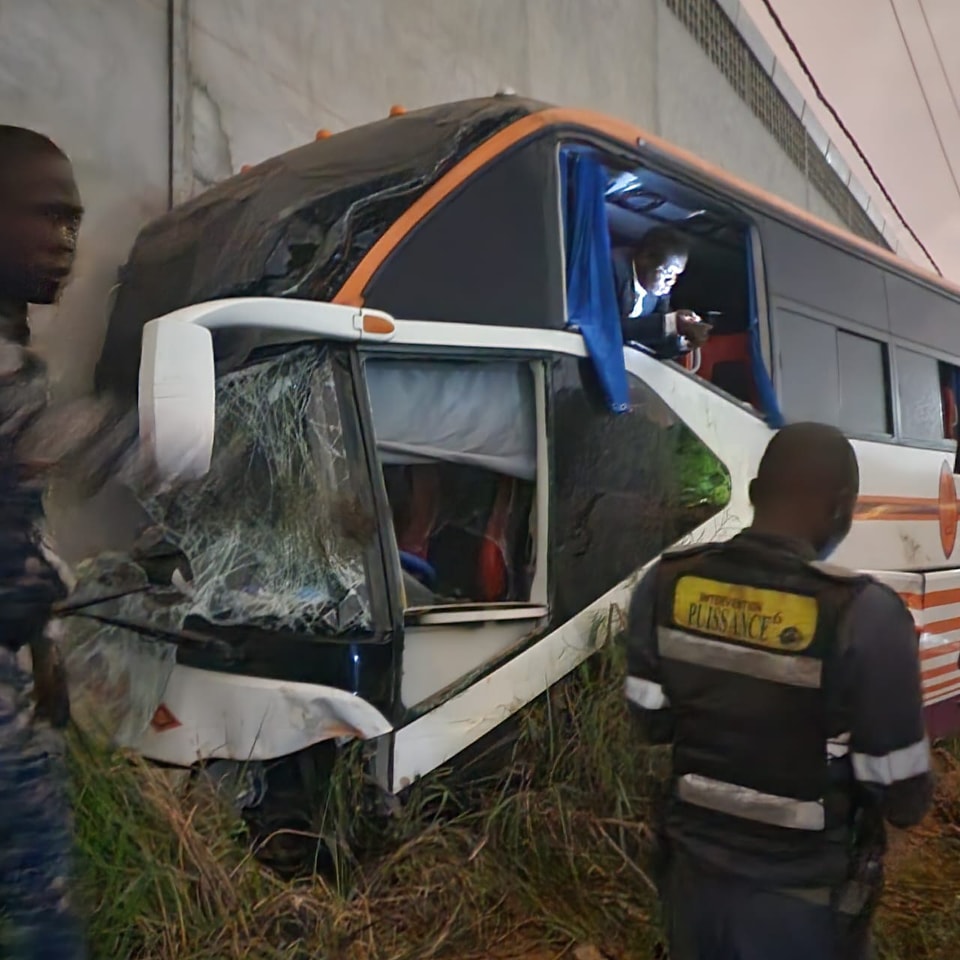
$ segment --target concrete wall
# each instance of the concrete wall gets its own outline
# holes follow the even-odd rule
[[[190,147],[177,153],[193,165],[178,178],[190,190],[313,138],[318,127],[335,131],[385,116],[391,104],[400,103],[409,108],[493,93],[502,85],[551,102],[597,108],[650,126],[655,122],[657,0],[435,0],[270,0],[193,0],[183,55],[188,70],[192,121],[186,117],[182,131]]]
[[[82,230],[76,270],[53,325],[52,311],[35,311],[36,337],[50,357],[57,388],[71,393],[86,388],[101,345],[108,292],[115,282],[117,265],[124,259],[140,225],[167,207],[169,178],[167,12],[164,0],[0,0],[0,122],[30,126],[52,137],[72,158],[87,214]]]
[[[502,85],[551,102],[594,108],[628,119],[832,220],[837,216],[788,159],[679,22],[659,0],[343,0],[0,0],[0,109],[6,122],[29,124],[53,136],[73,158],[88,214],[82,233],[77,271],[60,308],[54,336],[49,311],[36,314],[38,338],[49,351],[58,389],[72,393],[87,388],[100,343],[110,288],[139,225],[166,208],[170,194],[179,201],[250,164],[311,139],[319,127],[337,130],[383,116],[394,102],[410,107],[493,92]]]
[[[597,109],[635,122],[792,201],[836,220],[833,210],[811,188],[662,0],[187,0],[0,0],[0,113],[6,122],[30,125],[52,136],[73,158],[88,214],[81,233],[77,272],[58,309],[35,314],[37,338],[49,355],[57,393],[69,395],[88,389],[103,334],[111,286],[139,226],[167,206],[248,165],[312,139],[318,127],[338,130],[384,116],[393,102],[409,108],[494,92],[502,86],[552,102]],[[90,512],[65,552],[81,553],[100,522]]]

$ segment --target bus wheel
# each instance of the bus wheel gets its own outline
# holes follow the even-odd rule
[[[332,822],[335,813],[331,808],[331,780],[337,755],[336,743],[329,741],[314,745],[296,754],[265,765],[265,788],[259,803],[244,810],[243,814],[257,859],[271,870],[288,879],[315,873],[329,875],[334,865],[334,859],[326,840],[337,835],[337,825]]]
[[[314,745],[296,754],[266,763],[219,760],[209,763],[199,775],[211,782],[221,800],[246,826],[254,854],[262,864],[287,879],[315,873],[328,873],[334,862],[323,838],[337,833],[330,802],[331,777],[338,752],[333,741]]]

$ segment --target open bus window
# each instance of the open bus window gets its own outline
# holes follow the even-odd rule
[[[369,359],[365,365],[377,449],[391,510],[408,609],[456,605],[530,603],[535,567],[535,510],[537,471],[537,417],[533,373],[528,363],[430,360]]]
[[[772,394],[760,349],[758,330],[760,322],[753,272],[753,247],[750,224],[734,211],[721,206],[714,200],[662,174],[642,168],[625,169],[622,161],[599,156],[596,152],[570,145],[561,150],[561,162],[569,172],[574,170],[573,157],[590,156],[603,167],[606,184],[603,207],[610,261],[608,271],[620,314],[622,278],[614,276],[614,261],[627,262],[651,229],[667,226],[682,235],[689,249],[686,267],[667,298],[653,305],[654,297],[648,297],[645,306],[660,312],[691,310],[712,325],[712,335],[700,352],[699,376],[738,400],[761,410],[761,397]],[[590,178],[570,176],[565,208],[568,266],[581,252],[572,248],[577,241],[570,227],[583,204],[570,191],[589,189]],[[764,372],[765,384],[756,384],[757,371]],[[656,353],[656,344],[640,343]],[[689,368],[692,358],[682,360]]]
[[[674,285],[667,304],[670,310],[691,310],[713,326],[711,340],[702,348],[699,375],[742,402],[757,404],[751,367],[749,333],[753,319],[753,304],[749,287],[751,250],[748,224],[713,206],[708,199],[662,175],[640,169],[624,174],[611,169],[607,203],[612,248],[630,252],[656,226],[669,226],[683,235],[689,248],[687,266]]]

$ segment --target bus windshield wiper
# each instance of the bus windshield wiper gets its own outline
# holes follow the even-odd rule
[[[186,629],[174,630],[165,629],[133,618],[117,618],[88,612],[78,609],[73,615],[119,629],[128,630],[157,641],[168,642],[178,646],[190,647],[215,653],[223,658],[226,663],[240,663],[244,658],[233,644],[195,631]]]

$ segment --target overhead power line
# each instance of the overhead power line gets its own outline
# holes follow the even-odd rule
[[[947,70],[937,42],[936,37],[931,27],[923,0],[918,0],[918,2],[924,22],[932,43],[938,60],[939,65],[944,76],[957,115],[960,117],[960,102],[950,76]]]
[[[944,142],[918,68],[907,38],[894,0],[889,0],[889,4],[892,10],[903,43],[905,48],[932,125],[949,173],[959,200],[960,198],[960,186]]]
[[[879,175],[855,138],[820,87],[796,45],[773,6],[771,0],[762,0],[764,6],[801,68],[819,100],[828,111],[854,149],[899,220],[939,275],[944,276],[936,261],[903,214],[887,189]]]

